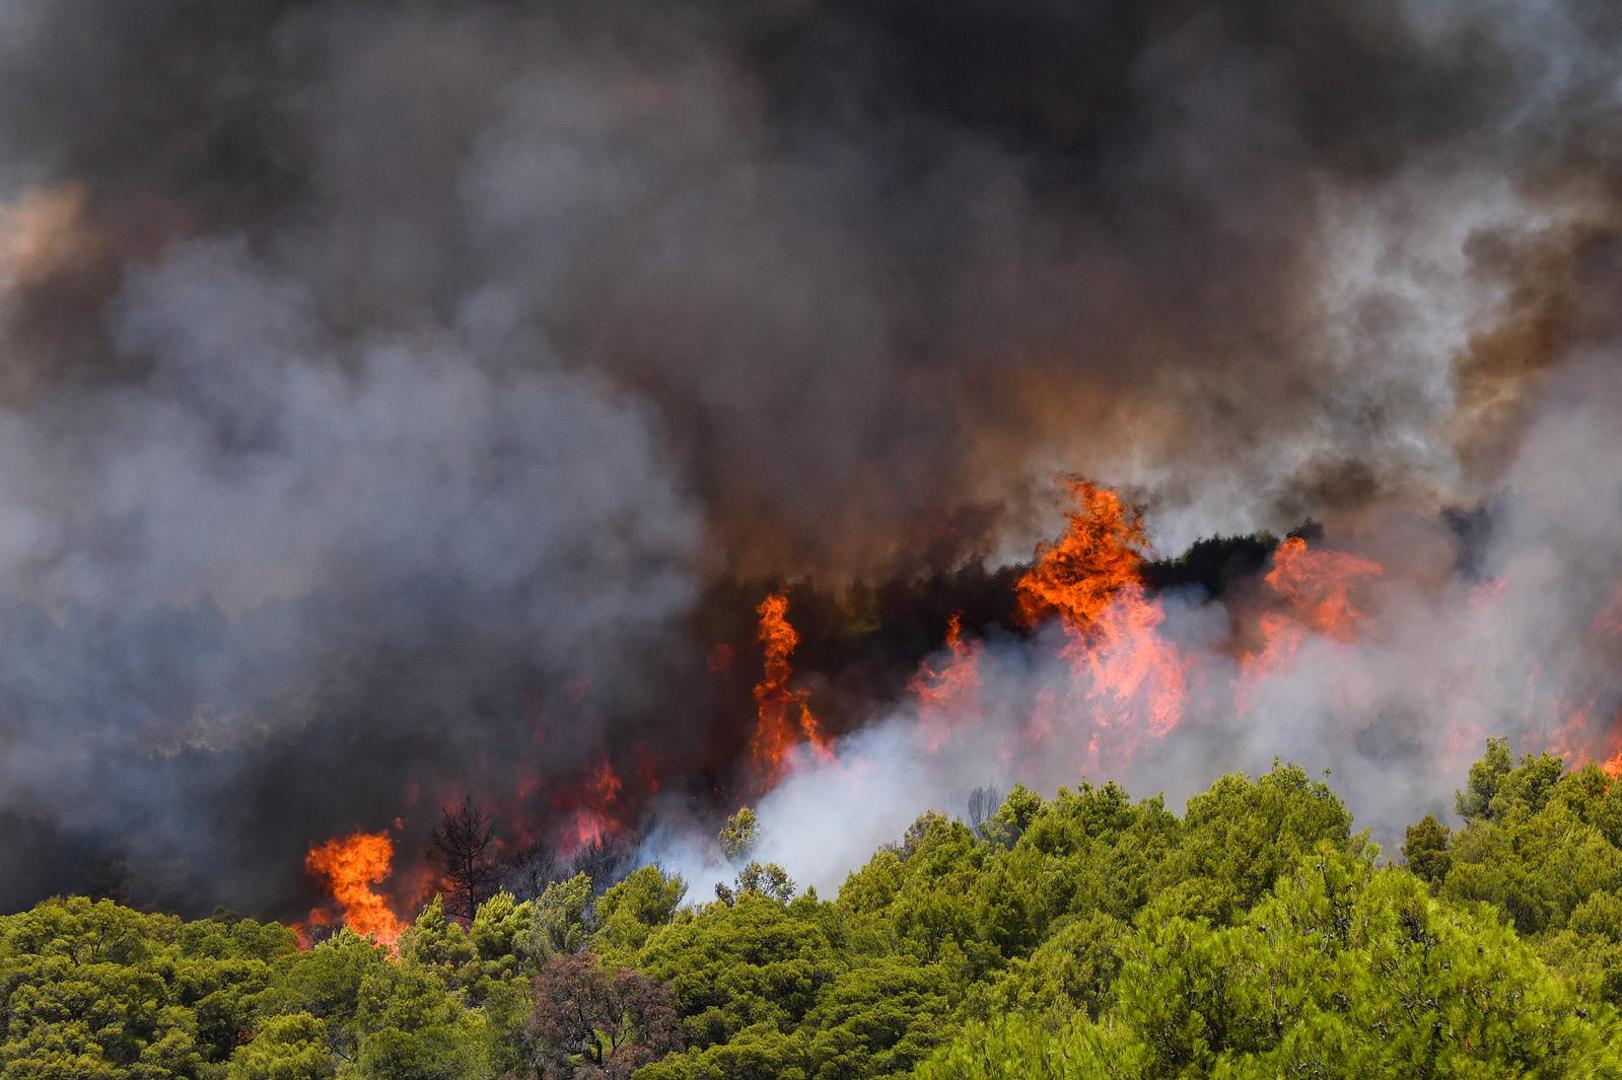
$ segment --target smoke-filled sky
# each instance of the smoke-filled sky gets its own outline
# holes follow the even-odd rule
[[[1121,768],[1139,792],[1187,793],[1226,767],[1262,768],[1276,755],[1335,770],[1355,809],[1390,827],[1442,798],[1480,735],[1600,755],[1622,683],[1594,628],[1622,572],[1622,394],[1616,344],[1622,14],[1603,0],[1249,0],[1206,4],[1172,0],[784,0],[664,3],[0,0],[0,909],[62,889],[118,887],[144,902],[289,915],[309,900],[301,859],[310,841],[401,820],[402,847],[420,842],[445,798],[522,789],[557,810],[600,757],[660,763],[663,848],[728,789],[731,698],[710,679],[717,621],[750,629],[753,594],[719,617],[738,580],[887,581],[1021,559],[1064,527],[1051,476],[1081,472],[1129,493],[1167,556],[1201,536],[1326,522],[1330,541],[1385,567],[1358,601],[1366,629],[1355,643],[1316,637],[1239,708],[1200,687],[1231,684],[1247,596],[1166,595],[1162,632],[1193,656],[1188,719]],[[778,852],[802,878],[835,884],[851,858],[795,831],[835,802],[864,822],[843,834],[868,847],[980,781],[1076,782],[1011,763],[982,778],[985,745],[970,739],[920,778],[904,701],[840,701],[867,783],[808,765],[762,806]],[[1042,631],[989,641],[981,691],[987,740],[1039,686],[1075,677]],[[1587,709],[1576,747],[1552,737],[1576,701]]]

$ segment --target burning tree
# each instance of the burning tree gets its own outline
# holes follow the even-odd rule
[[[791,687],[793,668],[790,658],[800,641],[800,636],[787,618],[789,602],[786,589],[766,596],[756,608],[760,619],[758,636],[765,653],[763,676],[754,689],[758,715],[757,728],[751,747],[754,760],[770,782],[776,780],[786,767],[789,751],[804,737],[820,757],[829,758],[832,752],[831,745],[810,707],[808,692]]]
[[[406,925],[393,911],[387,898],[372,887],[389,878],[394,849],[388,834],[379,832],[337,837],[311,847],[306,857],[306,870],[327,885],[342,915],[320,908],[312,912],[301,932],[317,927],[331,926],[338,920],[358,934],[371,938],[384,945],[392,945]]]
[[[499,874],[493,851],[493,824],[489,816],[474,804],[469,796],[460,805],[444,807],[441,821],[433,833],[429,855],[440,871],[440,886],[445,896],[445,907],[451,915],[470,923],[480,904],[495,892]]]

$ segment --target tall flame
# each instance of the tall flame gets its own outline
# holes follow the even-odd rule
[[[407,925],[395,915],[385,898],[370,887],[390,876],[394,845],[386,833],[360,833],[331,839],[310,849],[305,862],[307,871],[323,881],[342,911],[342,921],[350,930],[391,947]],[[310,924],[329,925],[331,917],[319,909],[311,913]]]
[[[787,592],[779,591],[768,596],[756,607],[760,618],[758,635],[765,652],[763,678],[753,689],[757,705],[757,728],[751,744],[752,755],[768,782],[778,777],[786,766],[788,752],[804,737],[821,756],[831,756],[831,747],[809,705],[809,692],[790,688],[793,671],[790,658],[801,638],[787,619],[788,605]]]
[[[1141,586],[1135,583],[1123,587],[1100,621],[1094,645],[1079,652],[1091,677],[1090,697],[1101,717],[1119,729],[1140,719],[1154,736],[1163,737],[1181,720],[1186,698],[1185,660],[1173,645],[1160,636],[1159,629],[1166,616],[1159,602],[1148,597]]]
[[[1302,682],[1341,701],[1311,700],[1349,719],[1331,730],[1360,736],[1357,718],[1381,715],[1381,668],[1345,646],[1365,634],[1391,633],[1372,586],[1387,572],[1379,562],[1291,537],[1275,549],[1265,575],[1224,604],[1227,636],[1213,641],[1210,622],[1183,621],[1181,600],[1151,593],[1145,574],[1149,548],[1142,516],[1111,489],[1077,478],[1065,482],[1072,503],[1063,537],[1037,547],[1035,561],[1016,581],[1017,616],[1028,629],[1048,621],[1019,654],[965,632],[963,612],[950,615],[942,648],[921,662],[906,687],[916,703],[916,747],[931,755],[953,748],[952,762],[997,754],[1012,771],[1118,775],[1138,751],[1169,735],[1186,716],[1227,718],[1229,702],[1210,695],[1232,692],[1235,718],[1271,705],[1289,708]],[[1467,662],[1447,665],[1436,677],[1440,749],[1459,767],[1478,746],[1490,717],[1512,709],[1524,713],[1523,731],[1540,715],[1557,717],[1542,728],[1543,743],[1575,763],[1594,759],[1612,777],[1622,777],[1622,716],[1609,669],[1622,643],[1622,589],[1605,601],[1596,594],[1590,643],[1553,672],[1497,659],[1463,643]],[[565,858],[611,846],[633,830],[660,784],[661,756],[639,741],[614,751],[605,743],[572,774],[550,781],[541,769],[518,769],[514,796],[520,827],[524,806],[545,802],[544,829],[518,836]],[[801,635],[790,621],[787,590],[777,590],[756,605],[764,668],[753,690],[758,715],[749,743],[753,782],[767,788],[783,778],[800,745],[830,760],[833,752],[804,688],[793,686]],[[393,847],[387,834],[358,833],[311,847],[305,866],[329,888],[336,904],[311,912],[309,925],[344,924],[389,945],[405,927],[375,886],[389,878]],[[1447,594],[1484,623],[1514,596],[1513,581],[1497,579]],[[844,749],[836,770],[855,786],[870,764],[856,744]],[[728,685],[738,657],[730,646],[716,645],[707,666]],[[1499,686],[1477,686],[1470,680],[1501,667],[1507,671]],[[389,894],[404,902],[414,868],[394,880]],[[575,706],[583,707],[586,684],[579,680],[569,688]],[[1189,686],[1199,690],[1200,710],[1188,712]],[[416,804],[421,793],[412,780],[407,802]],[[1196,644],[1185,651],[1176,643],[1186,634]]]
[[[1066,692],[1062,704],[1051,691],[1039,695],[1030,735],[1040,742],[1063,720],[1087,728],[1086,764],[1095,769],[1105,747],[1129,754],[1145,730],[1156,737],[1164,736],[1180,721],[1187,695],[1184,657],[1158,633],[1165,616],[1159,602],[1147,594],[1141,578],[1147,539],[1141,516],[1111,490],[1078,477],[1065,481],[1074,508],[1066,514],[1068,533],[1057,543],[1038,547],[1036,564],[1017,581],[1020,617],[1030,626],[1049,613],[1058,613],[1070,639],[1064,651],[1080,678],[1082,692]]]

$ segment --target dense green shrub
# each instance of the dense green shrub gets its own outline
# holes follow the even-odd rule
[[[649,1080],[832,1080],[911,1075],[930,1080],[991,1077],[1622,1076],[1622,809],[1622,785],[1593,767],[1568,772],[1550,756],[1517,760],[1494,741],[1458,796],[1459,830],[1427,818],[1407,831],[1404,867],[1383,862],[1332,791],[1293,766],[1219,780],[1177,817],[1157,799],[1135,802],[1113,783],[1042,797],[1018,787],[976,828],[930,813],[850,876],[835,900],[795,894],[781,867],[751,862],[712,903],[683,907],[686,883],[645,866],[597,898],[585,876],[557,883],[532,902],[497,894],[465,926],[435,900],[390,952],[345,930],[303,952],[288,929],[223,914],[193,922],[73,896],[0,919],[0,1080],[440,1080],[631,1076]]]

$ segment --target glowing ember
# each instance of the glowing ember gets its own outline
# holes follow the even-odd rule
[[[385,898],[370,887],[389,878],[394,846],[386,833],[357,833],[346,837],[333,838],[310,849],[305,862],[307,872],[323,881],[341,910],[342,923],[355,932],[391,947],[407,925],[394,914]],[[311,913],[310,925],[331,925],[332,915],[319,909]]]

